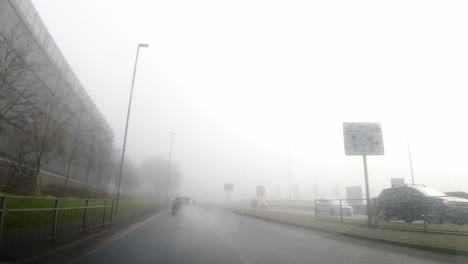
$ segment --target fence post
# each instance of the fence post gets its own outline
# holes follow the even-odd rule
[[[374,224],[375,228],[378,228],[380,213],[380,209],[379,211],[377,207],[378,201],[377,203],[374,199],[372,205],[371,203],[374,220]]]
[[[114,204],[115,200],[112,200],[112,205],[110,215],[110,223],[111,225],[113,221],[114,209]]]
[[[427,230],[427,208],[425,208],[423,212],[423,221],[424,231],[426,234]]]
[[[86,199],[84,213],[83,220],[82,231],[85,232],[86,230],[87,217],[88,213],[89,199]]]
[[[317,205],[317,201],[315,198],[314,203],[314,207],[315,217],[317,221],[318,219],[318,214]]]
[[[4,233],[5,217],[6,213],[7,197],[5,196],[3,196],[1,202],[0,222],[0,251],[2,251],[4,246]]]
[[[54,241],[56,234],[57,222],[58,218],[59,204],[59,199],[55,199],[54,209],[53,218],[52,228],[51,233],[50,243],[51,245]]]
[[[339,202],[340,210],[340,223],[343,224],[343,216],[342,205],[342,201],[340,198]]]
[[[107,205],[107,200],[105,200],[104,209],[102,221],[102,226],[106,225],[105,224],[106,217]]]

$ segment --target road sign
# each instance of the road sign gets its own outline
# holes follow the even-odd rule
[[[266,196],[265,195],[265,186],[256,186],[256,195],[262,197]]]
[[[381,127],[380,123],[343,123],[344,142],[346,155],[384,155],[384,147]]]
[[[233,192],[233,184],[231,183],[225,183],[224,186],[224,191],[229,192]]]
[[[348,200],[347,203],[353,205],[362,205],[363,203],[362,198],[363,200],[362,190],[362,186],[353,186],[349,187],[346,187],[346,199]]]
[[[394,187],[398,187],[405,186],[405,179],[403,178],[391,178],[391,185],[392,189]]]
[[[384,147],[381,127],[380,123],[343,123],[343,128],[345,151],[345,155],[362,155],[363,159],[365,182],[366,191],[367,211],[370,212],[370,196],[367,165],[367,155],[384,155]],[[368,213],[368,225],[371,225],[371,215]]]

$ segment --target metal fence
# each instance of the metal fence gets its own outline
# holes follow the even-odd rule
[[[394,203],[380,203],[375,199],[371,201],[368,208],[366,199],[341,199],[325,200],[315,200],[314,214],[317,220],[337,222],[344,224],[349,224],[362,225],[383,228],[410,230],[427,232],[460,233],[468,234],[468,207],[464,204],[430,204],[416,203],[411,205]]]
[[[0,196],[0,241],[2,250],[18,247],[44,244],[45,242],[52,243],[58,238],[72,234],[82,232],[98,227],[102,227],[112,223],[114,200],[102,199],[85,199],[51,198],[25,197],[14,196]]]
[[[40,176],[40,182],[41,190],[48,191],[52,191],[61,188],[65,185],[66,177],[58,174],[42,170]],[[0,156],[0,190],[7,189],[9,182],[13,176],[13,171],[12,162],[4,157]],[[85,189],[85,185],[87,189],[98,191],[100,189],[95,178],[91,178],[87,184],[85,181],[77,179],[70,177],[69,182],[69,188],[81,189]],[[108,190],[110,192],[115,192],[116,189],[114,184],[110,182]]]

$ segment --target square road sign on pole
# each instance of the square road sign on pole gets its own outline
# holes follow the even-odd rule
[[[233,192],[233,184],[231,183],[225,183],[224,186],[224,191],[229,192]]]
[[[384,155],[384,146],[383,142],[382,131],[380,123],[343,123],[344,142],[346,155]]]

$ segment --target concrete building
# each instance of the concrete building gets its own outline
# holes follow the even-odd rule
[[[12,40],[16,34],[22,34],[21,43],[27,43],[30,51],[24,56],[24,60],[32,65],[40,65],[37,70],[28,74],[32,82],[41,84],[39,89],[62,89],[70,95],[67,106],[67,111],[74,112],[81,108],[86,107],[86,126],[94,129],[93,140],[105,146],[105,151],[112,152],[113,133],[110,127],[91,99],[73,71],[45,26],[30,0],[0,0],[0,45],[10,45],[14,47],[19,45]],[[46,186],[58,186],[63,185],[67,166],[64,155],[57,155],[43,167],[42,184]],[[107,180],[100,177],[99,172],[94,168],[89,169],[84,160],[78,160],[72,165],[70,185],[80,189],[88,177],[89,185],[97,186],[100,181]],[[5,135],[0,134],[0,157],[3,161],[0,161],[0,188],[5,186],[9,176],[4,160],[8,158],[8,149],[7,144],[9,140]],[[30,99],[41,101],[40,97]]]

